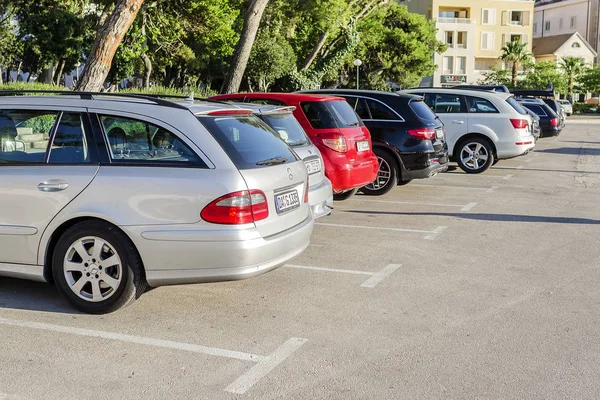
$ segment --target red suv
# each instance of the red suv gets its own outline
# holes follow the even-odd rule
[[[377,177],[378,167],[377,157],[373,154],[370,133],[344,98],[327,95],[316,95],[285,93],[242,93],[214,96],[210,100],[218,100],[237,101],[256,104],[295,106],[294,115],[310,138],[320,151],[324,160],[326,176],[331,180],[335,199],[342,200],[350,197],[360,188],[374,181]]]

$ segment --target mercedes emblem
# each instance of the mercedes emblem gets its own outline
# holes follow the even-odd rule
[[[289,175],[289,179],[292,180],[293,180],[293,176],[292,171],[289,167],[287,170],[287,171]]]

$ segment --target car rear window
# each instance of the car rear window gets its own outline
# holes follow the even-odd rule
[[[527,113],[520,104],[514,97],[510,97],[506,99],[506,101],[507,103],[520,114],[523,115],[527,115]]]
[[[543,108],[539,105],[531,104],[527,104],[527,108],[539,116],[546,116],[546,114]]]
[[[416,100],[409,101],[409,106],[417,116],[419,119],[426,121],[432,121],[437,118],[435,114],[425,102],[420,99]]]
[[[265,123],[255,116],[238,116],[201,116],[197,118],[203,124],[218,142],[239,169],[251,169],[265,167],[278,163],[293,162],[298,160],[295,154],[282,139],[275,134]],[[274,160],[270,164],[268,160]]]
[[[265,122],[290,146],[301,146],[310,142],[305,132],[292,113],[279,113],[277,114],[270,114],[260,115],[261,119]]]
[[[301,106],[312,127],[316,129],[348,128],[349,127],[362,126],[362,123],[350,105],[345,101],[338,100],[334,101],[310,102],[303,102]]]

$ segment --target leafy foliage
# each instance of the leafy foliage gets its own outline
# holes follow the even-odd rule
[[[518,69],[520,65],[531,61],[532,57],[531,53],[527,49],[527,43],[523,43],[517,40],[515,40],[505,44],[501,50],[503,54],[499,57],[503,62],[511,64],[511,75],[512,87],[517,87],[518,83]]]

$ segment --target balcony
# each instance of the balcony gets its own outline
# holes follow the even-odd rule
[[[439,17],[437,20],[438,23],[442,23],[461,24],[476,24],[476,20],[475,19],[465,18],[451,18]]]

